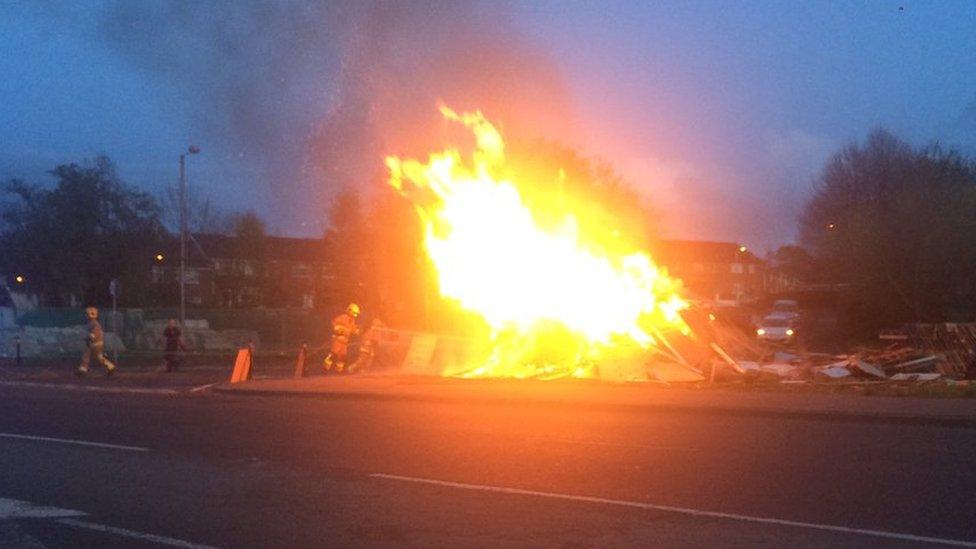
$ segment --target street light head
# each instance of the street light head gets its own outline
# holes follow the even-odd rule
[[[194,145],[191,145],[187,151],[191,154],[196,154],[200,153],[200,148]]]
[[[739,247],[739,251],[740,253],[744,253],[747,251],[747,247],[743,245]]]
[[[16,275],[15,278],[16,283],[21,284],[23,284],[25,281],[25,277],[22,275]]]
[[[164,255],[161,253],[157,253],[155,256],[155,260],[158,262],[162,262],[164,259]]]

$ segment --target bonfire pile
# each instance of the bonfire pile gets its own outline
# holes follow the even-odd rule
[[[902,330],[884,332],[880,338],[887,345],[879,349],[860,349],[848,354],[834,355],[813,353],[797,354],[780,351],[759,360],[741,360],[736,363],[748,376],[795,381],[808,380],[827,382],[924,382],[942,379],[950,380],[976,379],[976,323],[964,324],[945,324],[916,324],[905,326]]]

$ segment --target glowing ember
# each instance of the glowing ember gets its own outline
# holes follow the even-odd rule
[[[481,317],[490,328],[491,356],[476,366],[467,365],[446,375],[525,377],[591,376],[602,360],[621,356],[621,349],[641,353],[659,343],[661,330],[689,331],[678,312],[687,305],[679,296],[680,282],[667,276],[645,253],[613,252],[618,247],[601,241],[602,235],[581,234],[579,219],[584,219],[585,207],[573,207],[565,197],[552,197],[547,203],[561,208],[555,226],[544,225],[523,199],[523,192],[533,192],[532,181],[521,181],[505,162],[505,144],[499,131],[479,112],[460,115],[441,107],[442,115],[469,128],[477,138],[474,152],[465,160],[454,147],[431,155],[426,164],[414,159],[386,158],[391,185],[414,202],[424,227],[426,252],[435,267],[441,294]]]

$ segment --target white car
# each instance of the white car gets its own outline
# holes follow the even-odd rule
[[[792,319],[777,315],[771,315],[764,318],[759,324],[756,330],[757,337],[762,340],[783,342],[792,340],[795,334],[795,327]]]

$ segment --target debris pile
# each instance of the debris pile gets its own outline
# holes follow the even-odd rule
[[[841,355],[828,364],[813,365],[812,369],[815,376],[825,380],[850,379],[857,380],[928,381],[937,379],[943,375],[940,368],[944,361],[940,355],[931,354],[908,347],[892,346],[882,350],[865,350],[849,355]]]
[[[910,347],[927,351],[939,355],[942,359],[939,372],[948,377],[972,379],[976,378],[976,323],[940,323],[938,324],[914,324],[906,326],[903,330],[906,337],[905,343]]]
[[[882,349],[858,349],[851,353],[838,355],[814,353],[777,351],[757,357],[752,353],[727,353],[722,353],[712,361],[715,368],[722,368],[725,379],[745,376],[749,379],[791,382],[811,381],[832,383],[905,382],[924,382],[942,380],[952,384],[955,380],[976,379],[976,323],[962,324],[914,324],[897,331],[884,332],[880,340],[890,343]]]

